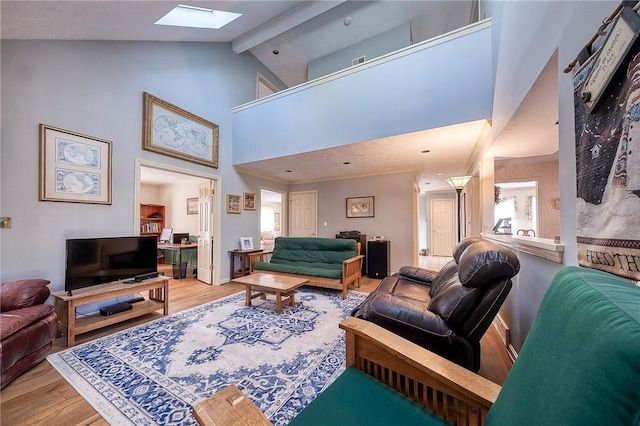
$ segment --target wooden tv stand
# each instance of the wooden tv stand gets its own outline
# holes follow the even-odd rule
[[[52,292],[55,303],[55,311],[58,318],[58,330],[66,335],[68,348],[75,345],[75,336],[110,325],[163,309],[163,315],[168,315],[168,278],[164,276],[160,276],[133,283],[126,283],[119,281],[73,290],[71,296],[65,291]],[[132,304],[133,309],[126,311],[106,316],[98,313],[76,318],[76,308],[84,305],[131,294],[149,290],[148,300]]]

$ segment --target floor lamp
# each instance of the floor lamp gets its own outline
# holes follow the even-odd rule
[[[452,186],[456,190],[457,196],[457,231],[458,237],[457,241],[459,242],[461,238],[460,223],[461,206],[460,205],[460,195],[463,188],[471,178],[471,176],[459,176],[457,177],[451,177],[447,179],[448,184]]]

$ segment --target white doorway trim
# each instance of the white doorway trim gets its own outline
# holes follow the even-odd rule
[[[214,262],[213,284],[217,285],[221,284],[221,267],[222,263],[221,240],[221,231],[222,227],[221,222],[222,201],[221,196],[222,179],[220,176],[197,172],[177,167],[136,158],[134,169],[134,200],[133,235],[139,235],[140,229],[140,168],[145,167],[152,168],[196,177],[210,180],[214,182],[215,191],[213,198],[214,223],[211,225],[214,231],[213,240],[213,250],[217,257]]]
[[[288,192],[286,191],[275,189],[268,187],[264,186],[260,186],[260,191],[268,191],[280,194],[281,210],[281,220],[280,224],[281,228],[281,236],[288,236],[287,232],[288,230],[286,226],[287,222],[288,206],[287,199],[288,201]],[[261,204],[263,199],[260,199]]]

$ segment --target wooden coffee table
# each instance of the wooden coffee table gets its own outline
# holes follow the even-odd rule
[[[252,299],[259,297],[264,301],[266,298],[266,293],[275,294],[275,299],[276,305],[275,310],[278,314],[282,313],[282,309],[283,303],[295,306],[295,290],[309,281],[308,279],[292,277],[263,273],[257,273],[241,277],[233,278],[233,282],[244,284],[246,289],[246,306],[252,306]],[[258,293],[252,294],[252,290],[258,291]]]

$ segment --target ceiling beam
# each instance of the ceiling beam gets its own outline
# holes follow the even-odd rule
[[[232,49],[239,54],[252,48],[276,36],[293,28],[298,25],[323,13],[344,2],[344,0],[338,1],[306,1],[293,8],[281,15],[232,40]]]

